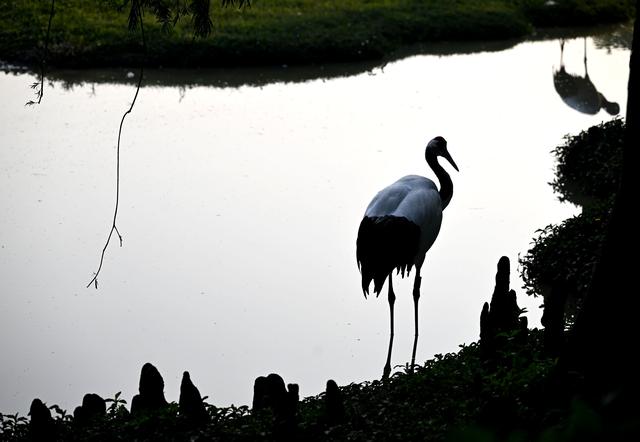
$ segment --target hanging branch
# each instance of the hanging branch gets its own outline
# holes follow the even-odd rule
[[[144,7],[148,7],[161,24],[164,31],[168,30],[172,21],[174,26],[181,17],[186,14],[191,14],[194,31],[194,36],[205,37],[209,35],[213,25],[210,18],[210,0],[190,0],[188,4],[177,0],[174,6],[174,15],[172,19],[171,10],[166,2],[158,0],[125,0],[122,7],[131,1],[131,8],[129,12],[128,23],[129,30],[134,31],[140,25],[141,36],[144,54],[146,55],[147,49],[143,23],[143,13]],[[136,90],[133,100],[129,108],[123,115],[120,123],[117,142],[116,161],[116,194],[113,221],[106,241],[102,250],[98,268],[90,282],[87,284],[87,288],[93,284],[98,289],[98,276],[102,268],[106,251],[115,232],[122,248],[123,239],[117,227],[117,218],[119,203],[120,175],[120,145],[122,129],[125,118],[133,109],[142,83],[144,70],[144,60],[140,72]],[[222,0],[223,7],[236,5],[240,8],[251,5],[250,0]]]
[[[121,135],[124,121],[127,115],[132,111],[139,93],[143,78],[144,68],[144,60],[141,66],[135,94],[132,102],[129,108],[123,115],[120,123],[117,142],[116,157],[116,195],[114,212],[112,225],[105,244],[102,250],[100,261],[98,268],[90,282],[88,283],[87,288],[93,284],[97,290],[98,287],[98,276],[102,268],[105,254],[111,239],[114,232],[118,235],[120,246],[122,248],[123,239],[116,225],[119,203],[120,175],[120,147]],[[139,0],[133,0],[129,20],[129,28],[135,28],[136,23],[140,23],[140,28],[144,55],[147,51],[144,31],[142,11],[140,7]]]
[[[40,65],[40,82],[36,82],[31,85],[31,89],[37,89],[39,86],[39,90],[36,90],[35,94],[38,100],[37,101],[31,100],[24,104],[27,106],[30,106],[36,104],[40,104],[43,96],[44,90],[45,69],[46,61],[48,54],[48,47],[50,36],[50,31],[51,27],[52,19],[54,15],[55,7],[55,0],[51,0],[51,5],[48,24],[47,30],[45,38],[45,45],[43,54]]]

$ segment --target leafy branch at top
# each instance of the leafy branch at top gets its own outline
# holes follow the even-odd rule
[[[122,248],[123,239],[116,225],[119,205],[120,177],[120,146],[123,124],[126,117],[132,111],[139,93],[144,74],[144,63],[141,64],[140,71],[136,91],[132,102],[128,110],[123,115],[119,127],[116,152],[116,192],[115,205],[112,224],[106,241],[102,251],[99,266],[93,277],[88,284],[87,288],[93,285],[98,289],[98,276],[102,268],[106,251],[114,232],[118,235],[120,246]],[[132,15],[139,21],[143,50],[145,54],[147,50],[144,30],[142,10],[140,8],[141,0],[132,0],[132,10],[135,9],[136,13],[130,13],[130,19]],[[135,29],[136,25],[132,27],[130,22],[130,29]]]
[[[126,0],[119,7],[123,8],[130,3],[128,22],[129,31],[135,31],[140,28],[141,37],[144,54],[146,55],[147,48],[144,30],[144,12],[147,7],[151,12],[162,24],[163,29],[167,29],[178,21],[183,15],[191,14],[194,28],[194,36],[205,37],[211,33],[212,23],[210,16],[210,0],[192,0],[188,2],[181,0]],[[123,115],[119,127],[116,154],[116,192],[115,205],[112,223],[107,239],[101,253],[99,265],[93,277],[87,285],[87,289],[92,285],[98,289],[98,276],[103,266],[105,254],[114,232],[118,237],[121,248],[124,240],[117,227],[117,217],[119,205],[120,183],[120,146],[123,124],[127,115],[132,112],[142,84],[144,72],[144,61],[141,66],[135,94],[129,109]],[[240,7],[251,5],[249,0],[222,0],[222,6],[236,5]]]
[[[154,17],[161,23],[163,31],[169,31],[178,21],[184,17],[190,16],[194,32],[194,37],[204,38],[210,35],[213,28],[213,23],[211,19],[211,0],[125,0],[119,7],[123,8],[131,3],[128,20],[128,25],[130,30],[135,30],[140,22],[140,15],[145,10],[149,10]],[[240,8],[247,6],[251,6],[250,0],[221,0],[221,6],[224,7],[232,6]]]
[[[148,10],[162,25],[163,30],[167,31],[179,21],[182,17],[190,15],[194,31],[194,37],[207,37],[211,32],[213,25],[210,15],[211,0],[105,0],[110,2],[121,10],[129,4],[128,25],[129,31],[135,31],[140,28],[143,51],[146,57],[147,47],[144,30],[144,11]],[[115,204],[112,224],[106,241],[102,251],[98,268],[87,286],[94,285],[97,290],[98,284],[98,276],[103,266],[105,254],[113,234],[117,234],[121,248],[123,239],[116,225],[119,205],[120,183],[120,146],[123,124],[127,115],[132,112],[140,90],[144,74],[144,60],[141,65],[135,95],[128,110],[124,112],[119,127],[116,154],[116,191]],[[40,67],[40,81],[32,84],[31,88],[36,90],[35,94],[38,101],[30,100],[26,105],[40,104],[44,93],[45,66],[47,60],[52,20],[55,12],[55,0],[52,0],[44,46]],[[221,0],[222,7],[233,6],[241,7],[250,6],[250,0]]]

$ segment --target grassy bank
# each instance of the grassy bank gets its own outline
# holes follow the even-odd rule
[[[81,420],[56,406],[49,407],[54,418],[38,419],[33,406],[30,420],[16,415],[4,415],[0,429],[0,440],[13,442],[35,440],[64,441],[378,441],[451,441],[467,442],[530,441],[535,442],[635,440],[640,433],[638,417],[627,420],[608,417],[577,397],[572,382],[559,382],[553,370],[555,360],[544,356],[541,332],[532,329],[525,343],[507,338],[506,344],[493,360],[484,359],[478,344],[463,346],[457,354],[438,355],[412,374],[398,373],[385,382],[377,381],[349,385],[297,402],[294,418],[284,418],[270,408],[251,411],[248,406],[220,408],[207,404],[202,418],[197,422],[190,420],[186,410],[174,402],[155,411],[136,415],[129,412],[129,406],[118,394],[99,415]]]
[[[492,40],[522,37],[532,32],[536,27],[589,25],[624,21],[630,18],[632,0],[558,0],[551,5],[542,0],[462,0],[450,1],[428,0],[283,0],[275,1],[253,0],[251,6],[241,9],[220,7],[217,1],[212,2],[213,33],[207,38],[194,39],[191,24],[188,19],[180,21],[170,32],[164,32],[149,12],[145,19],[148,44],[147,63],[151,65],[174,66],[232,66],[278,64],[300,64],[360,60],[378,58],[405,45],[448,40]],[[56,66],[75,67],[121,66],[140,63],[140,36],[127,30],[127,11],[117,11],[112,0],[66,0],[57,2],[51,29],[49,63]],[[0,60],[33,64],[39,61],[48,22],[50,2],[38,0],[5,0],[6,6],[0,8]]]
[[[489,364],[481,358],[478,345],[465,346],[456,354],[439,355],[418,369],[413,375],[398,373],[385,382],[376,381],[341,387],[332,407],[326,393],[298,402],[294,426],[281,435],[277,417],[268,409],[252,413],[248,407],[218,408],[212,405],[207,406],[207,418],[198,425],[190,425],[181,414],[178,405],[173,402],[160,412],[141,416],[132,416],[118,397],[101,419],[81,424],[59,409],[52,407],[54,420],[49,426],[50,440],[137,440],[142,441],[187,440],[294,440],[315,441],[338,440],[371,441],[442,440],[454,430],[474,435],[483,427],[488,435],[493,431],[492,414],[496,407],[511,406],[508,417],[505,429],[508,433],[517,429],[537,434],[545,413],[539,406],[545,380],[553,361],[541,356],[539,333],[533,332],[526,347],[514,346],[504,351],[505,365]],[[5,414],[0,439],[11,441],[29,440],[32,433],[27,422]]]

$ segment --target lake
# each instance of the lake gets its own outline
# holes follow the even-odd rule
[[[435,55],[414,54],[367,65],[216,71],[150,71],[132,112],[125,121],[122,136],[118,228],[124,239],[122,248],[114,237],[106,253],[98,288],[85,288],[97,267],[114,212],[117,127],[135,92],[135,78],[127,78],[130,70],[53,73],[40,106],[26,107],[36,76],[24,71],[0,73],[0,181],[3,209],[0,215],[0,332],[3,338],[0,392],[0,412],[26,412],[33,397],[72,410],[89,391],[111,398],[119,390],[128,402],[136,392],[141,365],[151,361],[164,377],[166,399],[178,401],[181,375],[185,369],[208,402],[220,406],[250,404],[254,378],[274,372],[299,385],[301,396],[317,395],[331,378],[340,385],[380,378],[385,360],[389,333],[387,296],[363,298],[355,256],[356,232],[367,205],[376,192],[405,174],[433,175],[424,161],[424,147],[433,136],[444,135],[460,173],[445,164],[454,182],[454,196],[445,212],[440,235],[424,262],[417,361],[423,362],[435,354],[451,352],[478,339],[481,305],[492,297],[497,260],[504,254],[512,260],[511,282],[532,326],[540,327],[541,301],[525,295],[517,268],[518,257],[526,254],[537,229],[579,213],[579,208],[558,201],[551,188],[555,164],[551,150],[570,135],[612,118],[608,113],[585,114],[567,105],[554,87],[553,74],[560,64],[560,39],[553,38],[504,46],[439,46]],[[620,32],[609,30],[604,35],[566,39],[563,57],[567,72],[583,76],[584,43],[587,49],[589,77],[599,92],[626,112],[629,49],[618,42]],[[396,322],[393,365],[409,361],[413,338],[412,279],[396,280]]]

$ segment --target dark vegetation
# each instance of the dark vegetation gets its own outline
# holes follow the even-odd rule
[[[592,127],[575,136],[567,135],[564,144],[555,148],[553,152],[557,159],[556,177],[551,184],[561,201],[568,201],[586,208],[590,208],[604,203],[610,204],[620,184],[620,178],[625,125],[621,119],[615,119]]]
[[[565,137],[565,143],[552,150],[557,159],[556,177],[551,184],[561,200],[571,202],[582,207],[582,213],[557,225],[550,225],[538,231],[539,235],[534,240],[532,247],[520,261],[522,275],[527,293],[533,296],[544,296],[545,321],[557,316],[560,323],[556,327],[569,328],[575,321],[591,283],[594,270],[603,246],[615,196],[620,185],[625,124],[622,119],[614,119],[583,131],[577,135]],[[562,310],[552,313],[556,309]]]
[[[553,361],[543,356],[539,332],[533,331],[525,346],[505,334],[505,344],[495,353],[502,363],[498,364],[482,359],[479,344],[464,345],[457,354],[438,355],[423,366],[417,367],[414,374],[397,373],[386,382],[376,381],[337,387],[333,381],[328,381],[326,393],[297,402],[297,389],[291,383],[286,390],[283,379],[273,373],[262,380],[273,379],[273,386],[266,385],[263,396],[255,395],[253,408],[243,407],[220,408],[195,400],[189,406],[181,393],[180,403],[158,403],[154,409],[128,411],[120,395],[111,399],[108,407],[98,405],[92,413],[71,416],[57,407],[48,408],[37,400],[32,404],[30,425],[25,418],[4,415],[2,427],[2,440],[23,441],[37,435],[46,440],[80,441],[89,440],[142,440],[146,441],[185,440],[357,440],[443,440],[453,431],[467,429],[474,432],[484,427],[493,429],[493,409],[503,409],[509,413],[505,432],[520,430],[537,433],[547,413],[539,406],[546,377],[553,365]],[[196,413],[189,411],[199,405],[203,411]],[[560,416],[550,416],[556,422],[562,422]],[[141,378],[141,397],[144,374]]]
[[[194,37],[194,31],[203,20],[194,20],[195,15],[183,10],[185,18],[174,17],[174,11],[145,14],[148,51],[145,57],[148,65],[169,67],[216,66],[238,66],[276,64],[300,64],[377,59],[406,45],[449,40],[500,40],[524,37],[540,27],[586,25],[628,21],[632,15],[632,0],[558,0],[551,2],[540,0],[464,0],[450,1],[428,0],[344,0],[340,1],[298,0],[262,1],[254,0],[240,9],[234,6],[219,7],[220,3],[213,1],[211,7],[212,32],[207,38]],[[139,36],[126,30],[129,13],[127,6],[118,10],[117,6],[128,3],[114,0],[66,0],[57,2],[48,49],[48,64],[59,67],[97,67],[139,65],[141,57]],[[0,10],[0,61],[39,64],[49,15],[50,2],[31,0],[6,0]],[[166,4],[169,9],[176,1],[146,2],[152,4]],[[176,4],[188,4],[181,0]]]

